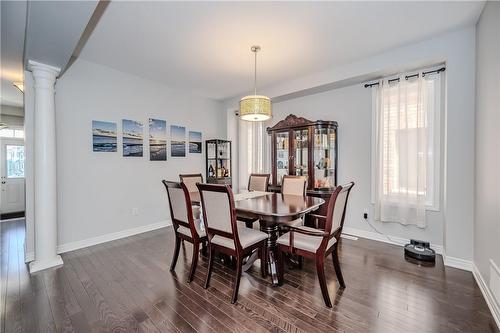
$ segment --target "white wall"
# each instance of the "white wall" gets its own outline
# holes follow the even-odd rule
[[[500,132],[499,128],[500,120],[500,2],[488,2],[485,7],[477,26],[476,91],[476,146],[475,185],[474,263],[484,282],[485,288],[491,286],[494,279],[499,282],[500,275],[490,276],[491,262],[500,268],[500,178],[499,174],[500,166]],[[496,298],[497,319],[500,326],[500,285],[497,285]]]
[[[82,60],[77,60],[56,84],[57,175],[58,203],[58,245],[69,249],[69,244],[103,235],[163,222],[169,219],[165,192],[161,180],[178,180],[178,173],[204,172],[204,154],[189,154],[184,158],[167,157],[168,161],[149,161],[149,151],[146,144],[143,158],[122,156],[121,135],[118,140],[118,153],[92,153],[92,141],[91,120],[116,121],[120,134],[122,118],[141,121],[145,124],[144,135],[147,139],[147,122],[149,117],[167,120],[168,130],[171,124],[186,126],[186,130],[202,131],[203,140],[219,137],[225,122],[219,102],[172,90],[163,85]],[[138,208],[138,216],[132,216],[132,208]]]
[[[289,99],[292,104],[294,95],[309,94],[323,90],[325,86],[333,86],[337,83],[348,82],[352,84],[357,80],[400,72],[443,62],[446,62],[446,105],[444,117],[444,143],[443,160],[444,166],[443,193],[444,197],[441,208],[443,216],[443,233],[441,237],[437,229],[432,239],[442,238],[442,243],[446,252],[448,264],[470,269],[473,252],[473,220],[474,158],[474,88],[475,54],[475,27],[473,26],[430,39],[395,49],[357,62],[351,63],[307,76],[261,88],[258,92],[279,100]],[[401,228],[393,227],[401,230],[394,230],[394,236],[418,238],[419,234],[410,227]],[[237,109],[237,97],[224,101],[224,110]],[[309,107],[302,109],[302,114],[309,118],[314,108]],[[349,149],[349,141],[339,141],[339,145],[348,145],[340,149]],[[339,120],[339,127],[343,129],[343,124]]]
[[[371,137],[372,106],[371,89],[367,89],[359,84],[356,85],[274,104],[273,109],[274,115],[272,125],[284,118],[289,114],[305,117],[311,120],[335,120],[339,123],[338,134],[339,151],[338,162],[338,184],[344,184],[354,180],[356,184],[350,196],[349,207],[346,218],[346,228],[353,228],[371,232],[375,232],[363,218],[363,213],[368,212],[370,221],[378,230],[390,235],[405,238],[416,238],[430,241],[434,245],[443,245],[443,218],[441,212],[427,212],[427,227],[423,229],[412,226],[403,226],[397,223],[382,223],[373,221],[373,214],[371,202]]]
[[[5,105],[1,104],[3,105],[0,105],[0,122],[7,124],[8,126],[17,127],[23,127],[24,121],[24,112],[23,107],[15,106]]]

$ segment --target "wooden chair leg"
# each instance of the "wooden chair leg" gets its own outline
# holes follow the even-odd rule
[[[299,269],[303,269],[303,257],[301,256],[297,256],[298,266]]]
[[[341,270],[339,261],[337,249],[336,249],[332,252],[332,256],[334,268],[337,276],[337,278],[341,287],[344,288],[346,287]]]
[[[206,256],[208,252],[207,249],[208,244],[206,240],[202,242],[202,255],[205,256]]]
[[[238,293],[239,287],[242,271],[242,258],[237,258],[236,269],[236,274],[234,284],[232,297],[231,302],[232,304],[236,303],[238,297]]]
[[[267,264],[267,249],[266,242],[263,242],[263,244],[260,249],[260,254],[261,274],[262,278],[266,278]]]
[[[181,241],[180,239],[176,234],[175,239],[175,244],[173,257],[171,262],[170,269],[171,272],[174,271],[178,257],[180,249]]]
[[[204,286],[205,289],[207,289],[209,285],[210,279],[212,273],[214,257],[214,251],[212,247],[210,245],[209,248],[209,258],[208,269]]]
[[[321,289],[325,304],[327,307],[331,308],[332,306],[329,295],[325,276],[324,267],[324,257],[317,257],[316,260],[317,273]]]
[[[285,257],[284,259],[284,254],[278,247],[278,273],[278,285],[283,285],[284,281],[284,267],[285,267],[284,263]]]
[[[190,271],[188,279],[188,283],[189,283],[193,280],[194,276],[197,266],[199,254],[199,245],[201,245],[197,242],[196,241],[193,245],[193,253]]]

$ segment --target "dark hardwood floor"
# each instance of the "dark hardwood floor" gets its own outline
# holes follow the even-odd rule
[[[286,270],[284,287],[272,287],[269,279],[264,280],[260,277],[258,264],[242,276],[238,304],[230,305],[233,271],[219,263],[215,265],[209,290],[202,289],[206,269],[207,258],[201,258],[194,282],[186,284],[191,255],[191,247],[188,243],[181,251],[175,274],[171,274],[168,270],[173,249],[173,229],[167,228],[63,254],[64,266],[30,276],[24,261],[24,221],[1,222],[1,328],[2,332],[214,332],[464,332],[498,332],[492,317],[471,273],[444,267],[440,255],[434,267],[421,267],[405,261],[400,247],[362,239],[357,241],[342,239],[340,246],[340,259],[347,287],[344,291],[339,288],[332,265],[328,265],[327,275],[333,310],[324,306],[313,263],[305,263],[303,270]]]

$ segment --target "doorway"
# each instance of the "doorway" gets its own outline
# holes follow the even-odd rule
[[[22,217],[25,217],[25,171],[24,173],[25,159],[24,130],[20,129],[5,128],[0,131],[0,176],[1,180],[0,189],[0,219],[3,220]]]

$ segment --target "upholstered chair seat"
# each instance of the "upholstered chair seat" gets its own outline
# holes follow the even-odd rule
[[[267,234],[253,229],[248,228],[243,224],[241,227],[241,223],[238,227],[238,233],[240,242],[242,247],[245,248],[253,245],[263,240],[267,239]],[[228,248],[235,249],[234,242],[233,240],[216,235],[212,239],[212,243],[220,245]]]
[[[322,237],[313,236],[297,232],[294,234],[293,245],[295,248],[310,252],[316,252],[320,246],[323,239]],[[277,243],[285,246],[289,246],[290,235],[287,233],[278,238]],[[318,229],[308,227],[304,226],[301,226],[296,229],[307,231],[313,233],[318,231]],[[336,243],[336,238],[331,238],[328,243],[327,250],[331,247]]]

